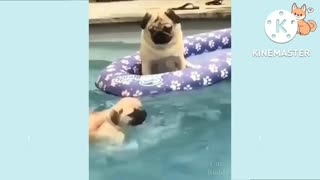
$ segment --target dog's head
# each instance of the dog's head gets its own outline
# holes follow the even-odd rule
[[[296,20],[300,20],[305,18],[306,16],[306,14],[307,8],[305,4],[302,5],[301,8],[298,7],[296,3],[295,2],[292,6],[291,13],[295,16]]]
[[[172,39],[174,37],[177,30],[179,31],[182,29],[176,29],[178,23],[179,24],[180,24],[180,20],[179,16],[175,14],[175,13],[172,9],[168,9],[164,12],[152,13],[146,13],[143,18],[140,25],[142,29],[143,29],[146,36],[151,39],[153,43],[157,45],[161,45],[168,44]]]
[[[112,122],[116,125],[122,126],[127,125],[136,126],[142,124],[145,120],[147,116],[147,115],[146,111],[142,108],[142,104],[140,100],[136,98],[126,97],[118,101],[116,105],[112,108],[110,115],[110,118]]]

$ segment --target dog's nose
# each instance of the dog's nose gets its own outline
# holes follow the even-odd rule
[[[141,110],[137,112],[136,110],[135,116],[134,114],[132,121],[131,119],[130,124],[130,125],[135,126],[142,124],[145,120],[147,116],[147,112],[145,110]]]
[[[158,25],[151,27],[150,32],[152,33],[157,32],[162,30],[162,29],[161,25]]]
[[[164,26],[162,29],[162,31],[169,33],[172,31],[172,27],[170,27]]]

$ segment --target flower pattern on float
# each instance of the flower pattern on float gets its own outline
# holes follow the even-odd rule
[[[121,58],[117,61],[115,61],[103,70],[95,82],[97,88],[104,92],[123,97],[130,96],[134,96],[134,97],[165,93],[172,91],[186,91],[193,90],[198,88],[212,85],[231,76],[231,52],[220,53],[221,55],[201,63],[201,65],[195,64],[196,66],[191,68],[187,68],[183,70],[160,74],[161,75],[147,75],[147,78],[141,78],[141,61],[139,51],[138,51],[132,55]],[[203,53],[223,50],[231,48],[231,29],[224,29],[207,33],[202,33],[197,35],[187,36],[184,40],[184,55],[186,59],[191,56],[196,56]]]

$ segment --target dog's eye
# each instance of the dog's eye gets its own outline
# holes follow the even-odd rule
[[[294,15],[297,15],[295,12]]]
[[[172,27],[170,27],[164,26],[163,29],[163,31],[170,33],[172,29]]]
[[[152,28],[149,28],[149,32],[152,34],[156,31]]]

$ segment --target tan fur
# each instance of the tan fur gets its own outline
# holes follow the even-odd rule
[[[292,6],[292,8],[291,12],[296,18],[298,22],[298,30],[297,34],[303,35],[307,35],[311,32],[315,31],[317,27],[317,25],[315,21],[313,20],[305,21],[306,15],[307,14],[306,11],[307,8],[305,4],[302,5],[301,8],[298,8],[297,4],[295,2]]]
[[[314,20],[310,20],[306,23],[308,23],[310,27],[312,32],[314,32],[316,30],[317,26],[316,22]]]
[[[163,13],[166,12],[162,10],[155,12],[149,12],[152,16],[147,25],[145,30],[142,30],[141,37],[140,55],[142,62],[142,74],[145,75],[151,74],[151,64],[156,61],[162,62],[166,63],[166,61],[161,61],[169,57],[176,57],[175,60],[179,62],[179,69],[184,69],[187,65],[186,61],[184,57],[184,51],[183,34],[181,28],[181,23],[176,24],[169,18]],[[147,29],[154,21],[158,16],[163,20],[163,22],[169,23],[173,26],[172,33],[173,37],[169,43],[164,45],[157,45],[153,43],[150,37],[150,33]]]
[[[106,141],[110,143],[110,144],[114,144],[118,145],[124,143],[125,137],[124,126],[128,124],[127,118],[123,118],[128,114],[131,113],[134,108],[138,109],[142,108],[142,104],[140,100],[136,98],[127,97],[119,100],[112,108],[108,109],[98,112],[91,112],[89,115],[89,142],[94,143],[100,141]]]

